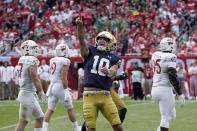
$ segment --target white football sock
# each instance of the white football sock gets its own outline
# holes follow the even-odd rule
[[[43,124],[43,128],[48,128],[48,122],[45,122],[44,120]]]
[[[74,122],[72,122],[72,124],[75,130],[76,129],[78,128],[78,122],[76,121]]]
[[[157,131],[160,131],[160,126],[158,126]]]
[[[34,131],[42,131],[42,128],[34,128]]]

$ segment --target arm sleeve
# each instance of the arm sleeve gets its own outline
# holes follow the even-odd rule
[[[170,82],[178,94],[178,95],[182,94],[181,89],[180,83],[179,82],[177,78],[177,73],[176,69],[172,67],[168,67],[167,70],[168,75]]]

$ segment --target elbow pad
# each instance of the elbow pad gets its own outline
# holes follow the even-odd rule
[[[167,70],[168,75],[170,82],[175,89],[178,94],[181,94],[180,90],[181,90],[180,84],[177,78],[177,72],[175,68],[169,67]]]
[[[121,73],[121,74],[115,77],[115,80],[124,80],[128,79],[128,73],[124,72]]]

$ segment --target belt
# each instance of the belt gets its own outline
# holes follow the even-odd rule
[[[97,90],[85,90],[84,93],[111,93],[109,91],[101,90],[95,91]]]

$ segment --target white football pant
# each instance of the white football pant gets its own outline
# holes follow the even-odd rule
[[[51,92],[47,92],[48,96],[48,108],[51,110],[55,111],[57,103],[58,103],[58,99],[61,102],[66,109],[71,109],[73,108],[71,95],[69,93],[65,93],[65,89],[63,87],[62,83],[53,83],[50,88],[49,91]],[[64,100],[65,98],[65,95],[69,95],[68,96],[67,98],[69,99],[65,102]]]
[[[151,95],[152,93],[152,100],[154,100],[159,106],[160,111],[161,115],[161,119],[160,126],[162,127],[169,128],[169,125],[170,121],[175,119],[176,118],[175,101],[172,89],[171,87],[153,87],[152,90]]]
[[[33,115],[36,119],[39,118],[44,117],[44,113],[43,113],[41,108],[36,97],[36,93],[34,92],[27,91],[21,90],[19,93],[17,100],[20,102],[19,115],[19,119],[21,119],[21,118],[27,121],[31,120],[30,119],[30,116]]]

